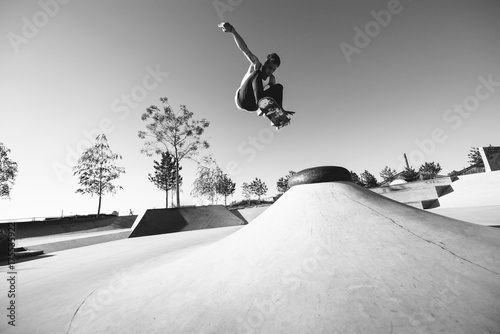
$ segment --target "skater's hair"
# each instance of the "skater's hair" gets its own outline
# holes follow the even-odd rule
[[[279,67],[281,63],[280,57],[275,53],[270,53],[267,57],[266,62],[272,62],[276,64]]]

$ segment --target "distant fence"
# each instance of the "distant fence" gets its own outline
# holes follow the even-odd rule
[[[7,219],[0,219],[0,223],[11,223],[28,222],[32,222],[49,220],[54,219],[60,219],[63,217],[31,217],[27,218],[23,218]]]
[[[48,221],[65,219],[63,220],[69,220],[81,218],[95,218],[98,216],[95,214],[91,214],[89,215],[76,215],[58,216],[36,217],[21,218],[7,219],[0,219],[0,224],[5,223],[12,223],[31,222]],[[100,217],[109,217],[118,216],[118,214],[100,214]]]

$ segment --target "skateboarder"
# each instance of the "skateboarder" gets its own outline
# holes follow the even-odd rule
[[[280,57],[275,53],[269,54],[263,66],[257,57],[251,53],[246,44],[242,38],[231,24],[227,22],[223,22],[218,25],[224,31],[232,34],[237,45],[250,62],[250,65],[235,95],[235,103],[239,110],[250,112],[254,112],[259,110],[258,103],[261,98],[266,97],[272,97],[281,107],[283,98],[283,86],[277,83],[273,74],[280,65]],[[284,112],[292,116],[295,113],[290,111]],[[260,117],[261,115],[258,111]]]

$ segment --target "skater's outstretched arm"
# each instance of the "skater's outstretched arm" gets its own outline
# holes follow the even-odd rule
[[[252,64],[253,64],[254,68],[254,70],[258,70],[261,66],[261,64],[257,57],[250,51],[246,43],[231,24],[227,22],[223,22],[218,25],[223,30],[221,31],[227,32],[232,34],[236,43],[238,47]]]

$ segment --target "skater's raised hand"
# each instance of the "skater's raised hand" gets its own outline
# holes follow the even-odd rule
[[[257,57],[251,53],[243,39],[235,29],[229,22],[223,22],[218,25],[224,32],[231,33],[238,47],[252,64],[252,66],[254,70],[258,70],[261,66],[261,65]]]
[[[234,31],[234,27],[228,22],[223,22],[219,24],[218,27],[222,28],[222,31],[225,32],[232,33]]]

